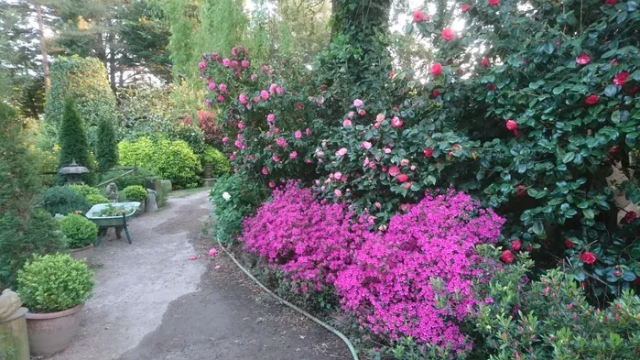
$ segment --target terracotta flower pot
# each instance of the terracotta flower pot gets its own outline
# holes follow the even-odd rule
[[[48,356],[59,352],[65,349],[79,330],[79,313],[85,304],[81,304],[73,308],[59,312],[49,313],[27,313],[26,316],[30,350],[32,356]]]
[[[78,260],[85,260],[87,264],[91,264],[94,252],[94,246],[93,244],[89,244],[88,246],[81,248],[75,249],[71,249],[70,252],[71,257]]]

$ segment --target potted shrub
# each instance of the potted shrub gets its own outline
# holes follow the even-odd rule
[[[145,209],[145,204],[147,197],[147,190],[143,187],[139,185],[133,185],[125,188],[122,193],[125,197],[127,201],[131,201],[140,202],[140,209],[139,213],[144,213]]]
[[[91,260],[93,253],[93,243],[95,242],[98,232],[98,228],[96,224],[82,215],[76,214],[70,214],[60,220],[61,230],[66,238],[68,247],[70,250],[71,256],[76,259],[84,259],[89,263]]]
[[[51,255],[36,256],[32,261],[26,263],[22,270],[18,271],[18,292],[25,305],[29,310],[26,316],[31,355],[38,356],[44,356],[56,353],[67,347],[79,329],[79,313],[83,307],[84,303],[90,296],[94,286],[93,273],[83,261],[76,260],[67,254],[55,254]]]

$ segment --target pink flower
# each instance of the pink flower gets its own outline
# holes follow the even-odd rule
[[[244,129],[245,127],[244,123],[243,122],[239,122],[237,126],[238,126],[239,129]]]
[[[346,148],[342,148],[338,150],[338,151],[334,154],[339,157],[342,156],[346,155],[347,154],[347,150]]]
[[[294,159],[297,158],[297,153],[296,151],[292,151],[289,156],[290,159]]]
[[[433,76],[436,77],[442,74],[443,70],[443,65],[437,62],[436,61],[431,67],[430,71]]]
[[[248,68],[250,64],[251,63],[247,60],[242,60],[241,62],[241,66],[244,68]]]
[[[333,176],[335,179],[340,180],[342,176],[342,173],[338,171],[334,173]]]
[[[488,0],[489,5],[494,6],[498,5],[500,4],[500,0]]]
[[[209,81],[208,88],[210,90],[215,90],[216,86],[215,82],[211,81],[210,83]]]
[[[191,256],[187,259],[194,261],[192,260],[196,260],[199,258],[195,255]]]
[[[205,61],[203,60],[204,61],[200,61],[198,65],[200,69],[204,70],[205,69],[207,68],[207,65]]]
[[[391,121],[391,126],[395,128],[399,128],[403,125],[403,121],[397,117],[393,117]]]
[[[270,96],[268,91],[264,90],[263,89],[260,93],[260,97],[264,100],[268,100]]]
[[[242,105],[246,105],[248,102],[248,98],[245,94],[241,93],[239,96],[239,100]]]
[[[597,258],[595,254],[587,251],[587,252],[582,253],[581,256],[582,261],[586,264],[594,264],[597,260]]]
[[[220,91],[225,92],[226,92],[227,88],[227,85],[225,83],[221,83],[219,86]]]
[[[342,193],[340,189],[335,189],[334,192],[335,196],[339,198],[340,197],[342,196]]]
[[[268,183],[270,188],[274,188],[276,187],[276,183],[273,181],[271,181]]]
[[[583,52],[576,58],[576,63],[580,65],[585,65],[589,64],[591,59],[590,59],[589,55]]]
[[[268,169],[266,168],[268,167],[263,167],[261,172],[262,172],[263,175],[268,175],[269,173]]]
[[[274,83],[272,83],[269,88],[269,92],[270,94],[274,94],[278,85]]]
[[[519,239],[516,239],[511,242],[511,249],[514,251],[519,251],[521,249],[522,243]]]
[[[256,74],[252,74],[250,77],[252,81],[257,81],[258,77]]]
[[[355,112],[353,111],[349,111],[347,114],[347,118],[350,119],[351,119],[355,116]]]
[[[269,114],[268,114],[266,118],[268,122],[274,122],[276,118],[275,114],[271,113]]]
[[[517,122],[511,119],[507,119],[506,122],[506,126],[509,131],[519,130],[517,129],[519,128]]]
[[[276,162],[280,162],[280,159],[278,155],[276,154],[275,154],[272,156],[272,160]]]
[[[398,178],[396,178],[399,183],[404,183],[408,181],[408,176],[405,174],[401,174],[396,177]]]
[[[387,149],[386,147],[383,151],[385,154],[389,154],[393,151],[391,149],[387,147]]]
[[[425,20],[425,16],[421,9],[417,9],[419,10],[415,10],[413,14],[413,21],[417,23],[419,23]]]
[[[361,147],[366,150],[370,149],[372,145],[371,142],[365,141],[364,140],[361,144]]]
[[[230,61],[228,58],[224,58],[222,61],[223,66],[228,67],[229,67],[231,62]]]
[[[231,68],[236,69],[238,68],[239,64],[237,60],[232,60],[230,66]]]
[[[432,157],[434,152],[434,149],[432,148],[427,148],[426,150],[425,148],[423,152],[426,157]]]
[[[294,137],[298,139],[302,138],[302,132],[299,130],[297,130],[296,132],[295,130]]]
[[[311,133],[311,132],[310,128],[306,128],[305,132],[308,137]]]
[[[359,115],[361,116],[365,116],[367,112],[365,112],[367,111],[363,109],[359,109],[358,112]]]
[[[471,5],[466,3],[462,5],[461,9],[462,13],[466,13],[471,7]]]
[[[600,97],[596,94],[592,94],[585,98],[585,103],[589,105],[594,105],[598,102],[599,98]]]
[[[282,95],[284,93],[284,89],[282,87],[278,86],[276,89],[276,93],[280,95]]]
[[[449,27],[447,27],[443,29],[441,34],[442,36],[445,41],[450,41],[454,39],[455,38],[455,34],[454,30]]]
[[[409,164],[409,160],[407,159],[402,159],[400,163],[401,166],[407,166]]]
[[[352,124],[351,120],[347,119],[346,118],[343,122],[343,127],[351,127],[352,125]]]
[[[228,142],[229,138],[226,136],[222,138],[222,142],[224,143]]]
[[[500,258],[500,260],[507,264],[511,264],[515,260],[515,256],[513,254],[510,250],[505,250],[501,253]]]
[[[217,97],[217,101],[219,102],[223,102],[225,99],[226,98],[222,95],[218,95]]]
[[[627,79],[630,75],[630,73],[625,71],[623,71],[615,75],[613,82],[616,85],[621,86],[625,84],[627,80]]]
[[[284,138],[280,137],[281,138],[276,139],[276,144],[281,147],[286,147],[288,144],[286,140]]]
[[[364,106],[364,102],[363,101],[359,99],[355,99],[353,103],[353,105],[357,108],[362,108],[360,107]]]
[[[481,65],[484,67],[488,67],[490,64],[490,60],[488,58],[484,57],[481,60]]]
[[[391,165],[388,171],[390,176],[395,177],[400,174],[400,170],[398,166],[396,165]]]
[[[209,256],[211,257],[216,255],[217,254],[217,250],[215,248],[211,248],[209,251]]]

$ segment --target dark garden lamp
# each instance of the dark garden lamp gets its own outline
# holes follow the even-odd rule
[[[65,167],[61,168],[58,172],[60,174],[66,176],[68,184],[83,184],[82,178],[82,174],[88,173],[90,172],[86,167],[79,165],[73,160],[71,164]]]

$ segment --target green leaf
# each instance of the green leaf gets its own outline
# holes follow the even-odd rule
[[[532,229],[535,234],[539,236],[541,236],[542,235],[544,231],[544,228],[541,221],[536,221],[533,226]]]
[[[594,217],[594,213],[592,209],[583,209],[583,215],[588,219],[593,219]]]
[[[575,157],[575,153],[573,152],[567,152],[562,159],[563,163],[566,163],[564,164],[571,162]]]
[[[554,95],[558,95],[562,93],[565,89],[565,87],[563,86],[559,86],[553,89],[553,93]]]
[[[604,91],[605,95],[609,97],[612,97],[616,95],[618,91],[618,86],[611,84],[606,87]]]
[[[620,123],[621,114],[619,110],[617,110],[613,112],[611,118],[612,122],[616,124]]]

